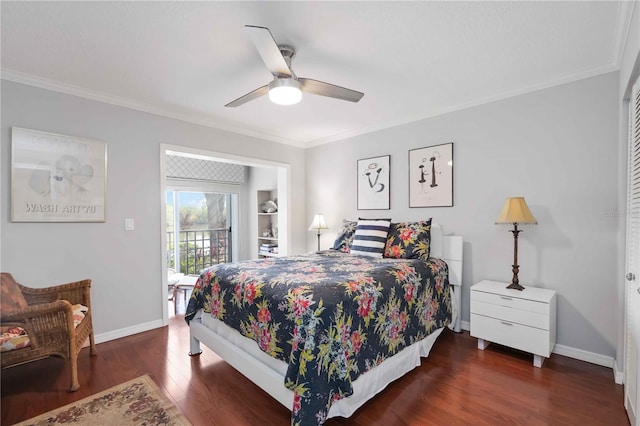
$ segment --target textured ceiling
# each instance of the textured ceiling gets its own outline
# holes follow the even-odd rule
[[[618,69],[631,2],[513,2],[1,2],[1,56],[2,78],[79,95],[280,142],[306,146],[344,138],[545,87]],[[306,94],[299,105],[286,107],[272,104],[264,97],[237,108],[224,108],[225,103],[269,82],[272,78],[243,28],[247,24],[269,27],[278,43],[293,45],[297,52],[292,65],[298,76],[321,80],[365,92],[364,98],[357,104]]]

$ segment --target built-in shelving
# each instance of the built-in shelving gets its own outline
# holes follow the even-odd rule
[[[279,250],[278,227],[277,192],[277,189],[257,190],[257,205],[258,233],[257,237],[258,245],[258,257],[276,257],[280,255]],[[276,205],[276,211],[264,211],[265,204],[271,201]],[[273,208],[272,204],[270,207]]]

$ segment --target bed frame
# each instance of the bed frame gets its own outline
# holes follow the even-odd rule
[[[190,322],[190,356],[198,355],[202,352],[200,346],[201,342],[241,373],[252,381],[284,406],[290,410],[293,405],[293,392],[284,386],[284,376],[259,359],[269,356],[256,349],[253,355],[203,324],[199,314]],[[374,382],[373,387],[371,383],[363,384],[367,380],[362,380],[368,373],[363,374],[353,383],[354,396],[337,401],[331,408],[329,417],[341,416],[348,417],[358,408],[392,382],[420,364],[420,357],[426,357],[439,334],[444,330],[440,328],[422,341],[422,345],[416,344],[404,349],[394,356],[386,360],[382,365],[388,364],[391,368],[383,370],[382,374],[373,374],[368,376],[381,376],[385,379],[380,383]],[[431,231],[431,255],[445,260],[449,268],[449,280],[452,285],[452,309],[453,321],[449,327],[456,332],[461,332],[461,321],[460,317],[463,249],[463,240],[461,236],[443,236],[441,227],[433,225]],[[357,385],[362,379],[361,386]]]

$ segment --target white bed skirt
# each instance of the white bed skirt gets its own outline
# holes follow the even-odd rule
[[[191,341],[191,354],[200,353],[199,342],[203,343],[240,372],[290,410],[293,405],[293,392],[284,387],[284,379],[288,364],[271,357],[260,350],[256,342],[243,336],[217,319],[206,313],[198,313],[190,323]],[[349,417],[363,404],[385,388],[389,384],[421,364],[421,357],[427,357],[433,345],[444,328],[440,328],[424,339],[404,349],[378,366],[360,376],[353,383],[353,395],[335,402],[330,409],[328,417]]]
[[[293,392],[284,386],[284,378],[287,367],[285,363],[272,358],[259,349],[257,343],[244,337],[240,333],[207,314],[198,313],[190,323],[191,343],[191,354],[200,354],[200,341],[206,345],[237,370],[290,410],[293,405]],[[419,342],[404,349],[378,366],[360,376],[353,383],[354,394],[333,404],[327,417],[349,417],[363,404],[385,388],[389,384],[421,364],[421,357],[427,357],[435,341],[444,328],[434,331],[431,335]],[[449,281],[451,285],[452,319],[449,327],[456,332],[461,332],[461,296],[463,249],[463,240],[461,236],[444,235],[440,226],[432,223],[431,234],[431,255],[445,260],[449,268]]]

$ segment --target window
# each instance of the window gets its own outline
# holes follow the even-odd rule
[[[202,269],[217,264],[232,261],[232,217],[231,210],[233,193],[207,192],[172,188],[166,191],[167,224],[166,229],[166,250],[168,267],[184,274],[199,274]]]

